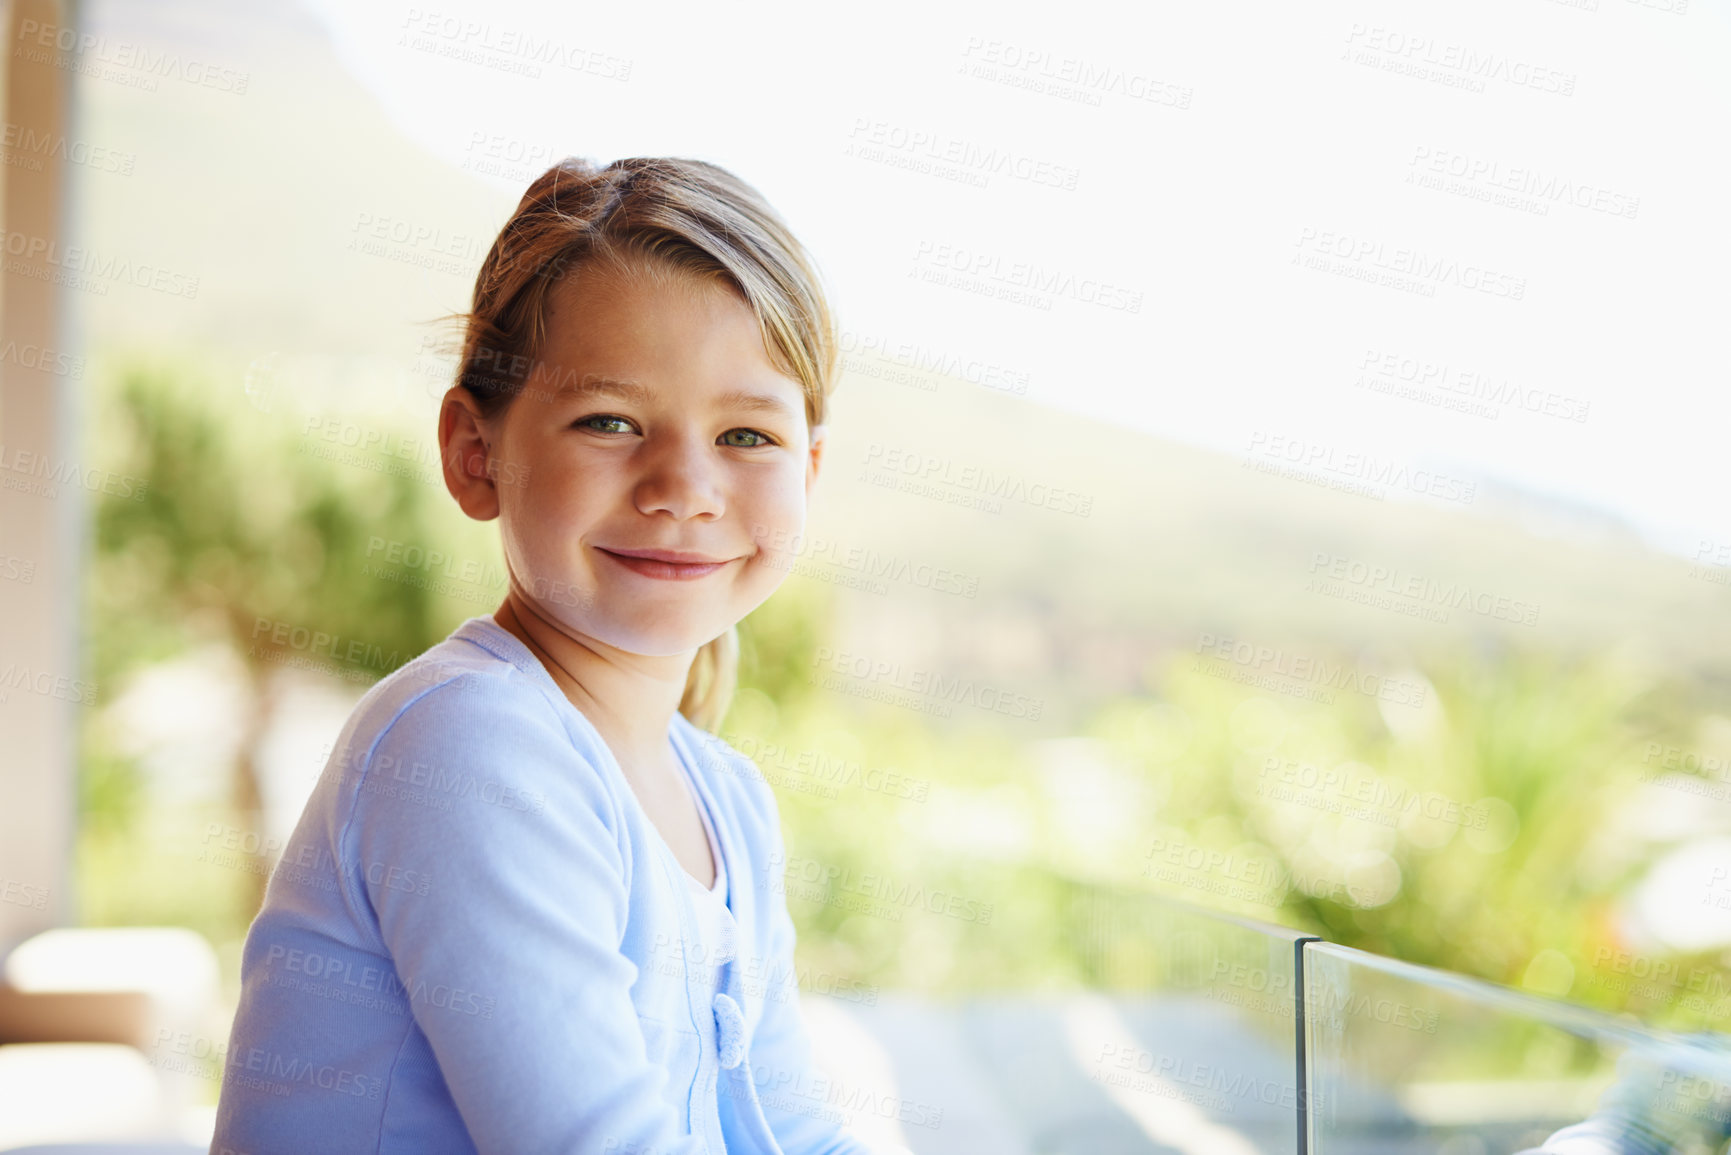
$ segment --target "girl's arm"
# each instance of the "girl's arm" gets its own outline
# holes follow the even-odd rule
[[[684,1131],[661,1091],[669,1075],[651,1062],[630,993],[639,969],[620,950],[629,905],[612,809],[597,769],[577,752],[550,704],[494,676],[465,673],[428,691],[400,713],[367,754],[366,772],[384,784],[422,783],[421,792],[357,789],[352,816],[336,836],[339,856],[355,874],[344,880],[362,925],[375,923],[473,1141],[484,1155],[529,1151],[612,1152],[621,1155],[699,1155],[704,1144]]]

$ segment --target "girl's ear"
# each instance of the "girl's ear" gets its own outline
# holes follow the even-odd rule
[[[492,467],[490,423],[483,417],[472,395],[462,386],[453,386],[444,396],[439,418],[438,431],[443,475],[447,488],[467,516],[477,520],[491,520],[500,514],[500,503],[496,480],[497,470]]]
[[[827,432],[826,426],[821,424],[810,428],[810,448],[805,488],[808,500],[818,474]]]

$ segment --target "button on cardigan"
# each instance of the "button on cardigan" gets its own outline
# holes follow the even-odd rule
[[[565,697],[533,654],[489,616],[480,616],[368,690],[349,717],[273,875],[243,948],[241,997],[225,1056],[213,1151],[252,1155],[594,1153],[621,1155],[872,1155],[829,1101],[834,1085],[813,1068],[793,967],[794,931],[779,884],[785,852],[774,795],[752,761],[676,713],[668,734],[714,827],[736,931],[735,956],[722,966],[714,993],[684,947],[699,940],[692,881],[646,814],[597,730]]]

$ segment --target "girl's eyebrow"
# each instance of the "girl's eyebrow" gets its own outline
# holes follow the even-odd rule
[[[599,374],[587,374],[579,381],[563,383],[555,390],[555,395],[573,394],[579,396],[609,396],[634,404],[647,407],[653,396],[653,391],[637,380],[611,377]],[[791,419],[797,415],[783,399],[773,394],[756,392],[744,389],[733,389],[716,398],[717,408],[775,413]]]
[[[579,396],[611,396],[631,403],[647,406],[652,396],[651,391],[640,382],[632,379],[619,379],[597,374],[587,374],[580,380],[562,382],[554,392],[555,398],[568,394]]]

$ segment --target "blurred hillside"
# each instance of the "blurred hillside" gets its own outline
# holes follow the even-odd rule
[[[812,535],[846,550],[875,551],[879,564],[940,564],[979,579],[972,598],[892,583],[892,595],[840,590],[839,640],[860,651],[965,672],[993,671],[1059,714],[1055,727],[1089,696],[1135,685],[1149,657],[1162,648],[1193,649],[1202,634],[1301,648],[1307,638],[1395,660],[1467,636],[1573,653],[1626,647],[1644,662],[1721,679],[1731,669],[1731,587],[1691,578],[1689,562],[1644,550],[1631,532],[1535,494],[1482,491],[1468,508],[1364,498],[1245,468],[1243,461],[1042,408],[1005,393],[856,352],[838,395],[830,465],[812,522]],[[138,156],[132,174],[92,173],[84,182],[84,241],[97,249],[160,259],[201,279],[195,302],[128,286],[79,302],[96,351],[194,346],[233,389],[269,376],[278,398],[270,419],[289,423],[340,414],[341,420],[429,435],[445,380],[423,345],[439,331],[426,322],[464,306],[478,260],[514,203],[515,193],[430,157],[397,132],[343,68],[309,16],[287,4],[264,13],[178,0],[147,11],[105,1],[88,9],[95,30],[125,40],[172,34],[251,74],[246,95],[220,102],[186,85],[145,93],[87,80],[84,135],[95,142],[122,143]],[[1533,627],[1454,609],[1446,623],[1306,589],[1335,560],[1433,588],[1459,585],[1539,609]],[[860,482],[867,462],[917,481],[920,470],[962,478],[970,468],[1088,499],[1087,516],[1011,499],[994,513],[988,492],[941,483],[930,496]],[[808,571],[833,584],[854,572],[814,552]],[[1147,389],[1195,389],[1194,383],[1147,380]],[[913,475],[882,465],[919,459]]]

